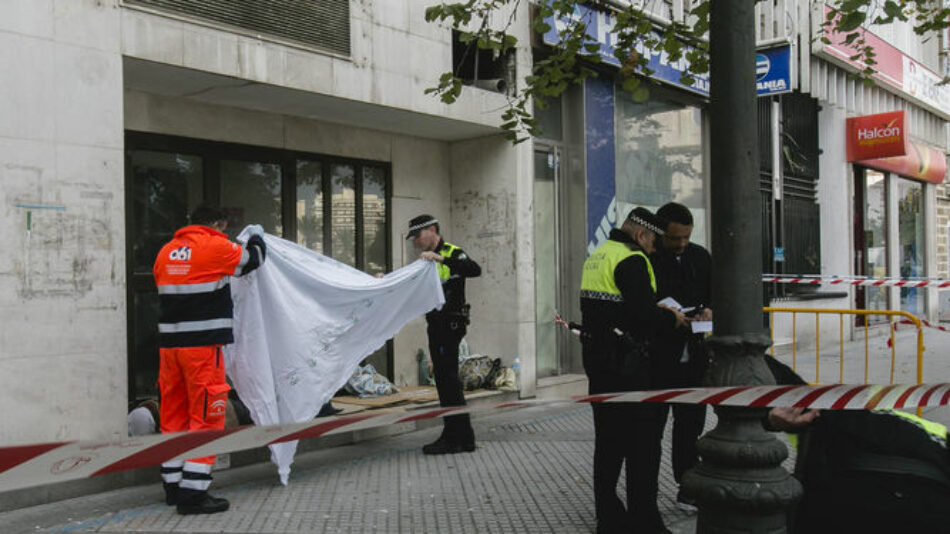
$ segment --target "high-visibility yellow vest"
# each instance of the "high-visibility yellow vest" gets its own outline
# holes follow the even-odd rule
[[[932,438],[945,446],[947,437],[947,428],[942,424],[924,419],[912,414],[896,410],[881,410],[881,411],[904,419],[916,425],[926,431]]]
[[[439,253],[443,258],[450,258],[454,252],[460,248],[447,242],[443,242],[443,246],[440,248]],[[449,267],[440,261],[437,269],[440,280],[444,283],[446,281],[450,279],[451,275]]]
[[[623,299],[614,279],[614,271],[618,264],[625,259],[633,255],[639,255],[644,259],[649,274],[652,290],[656,292],[656,281],[651,262],[645,253],[640,250],[631,250],[628,245],[617,241],[607,240],[590,255],[584,264],[581,283],[581,298],[622,302]]]

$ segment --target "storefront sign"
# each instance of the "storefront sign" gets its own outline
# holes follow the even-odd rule
[[[882,171],[895,173],[902,176],[939,184],[943,182],[947,171],[946,157],[944,153],[934,148],[908,141],[906,141],[906,155],[860,161],[861,165]]]
[[[756,83],[758,96],[773,95],[792,92],[791,68],[791,48],[789,44],[783,46],[762,50],[756,54]]]
[[[847,141],[846,145],[847,155],[847,161],[851,162],[870,159],[905,155],[905,129],[904,110],[858,117],[847,118]]]
[[[903,87],[905,92],[913,98],[915,98],[932,107],[944,110],[950,110],[950,89],[945,85],[939,85],[942,81],[938,75],[911,58],[903,56]]]
[[[642,41],[636,48],[638,53],[648,58],[648,68],[653,70],[651,77],[659,81],[705,96],[709,96],[709,75],[693,75],[695,81],[691,86],[681,82],[682,76],[688,72],[689,63],[684,56],[673,62],[666,52],[647,48]],[[586,21],[588,37],[601,44],[598,54],[603,62],[620,68],[622,63],[613,55],[616,49],[613,31],[616,20],[612,13],[592,8],[578,3],[575,7],[573,19]],[[542,37],[544,44],[555,45],[561,41],[560,33],[567,25],[566,21],[551,16],[545,19],[550,28]]]
[[[648,58],[647,67],[652,70],[651,78],[706,97],[709,96],[709,73],[700,75],[688,73],[689,63],[685,56],[673,62],[666,52],[648,48],[642,41],[635,47],[638,53]],[[760,51],[756,57],[757,92],[759,96],[792,92],[791,48],[789,44]],[[616,19],[612,13],[579,4],[575,6],[573,19],[587,22],[587,35],[601,45],[598,52],[601,61],[619,68],[622,64],[614,55],[616,49],[613,31]],[[544,44],[555,45],[561,41],[560,33],[567,25],[566,21],[552,17],[544,19],[550,28],[542,37]],[[694,79],[694,83],[689,85],[682,82],[681,78],[688,74]],[[692,48],[686,45],[684,52]]]
[[[863,39],[865,43],[873,48],[876,62],[874,66],[875,72],[871,77],[883,86],[892,88],[944,118],[950,118],[950,86],[937,84],[941,81],[940,76],[916,61],[908,57],[895,47],[873,33],[864,29],[860,29],[861,37],[852,44],[845,43],[847,34],[827,30],[824,36],[832,42],[826,44],[816,39],[813,51],[839,64],[862,70],[868,66],[864,63],[852,58],[862,56],[856,42]],[[831,8],[825,5],[825,14],[829,13]]]

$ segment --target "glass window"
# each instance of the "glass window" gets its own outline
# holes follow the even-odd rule
[[[556,314],[558,257],[557,252],[557,232],[550,229],[557,229],[556,202],[556,173],[555,152],[546,150],[535,150],[534,155],[534,190],[533,194],[534,210],[536,325],[537,376],[541,377],[555,375],[558,371],[557,326],[551,319]]]
[[[866,170],[866,190],[864,220],[865,248],[864,275],[875,278],[883,278],[887,276],[886,201],[885,175],[879,172]],[[876,310],[887,309],[887,288],[866,286],[865,309]]]
[[[295,160],[293,154],[270,149],[132,132],[127,132],[126,143],[130,151],[130,178],[132,199],[129,210],[130,231],[127,237],[131,250],[127,266],[132,294],[128,305],[129,325],[128,329],[130,401],[156,395],[158,352],[157,320],[158,302],[152,272],[156,254],[178,229],[186,225],[191,211],[203,202],[216,202],[229,213],[229,237],[233,239],[247,224],[260,224],[268,234],[283,235],[285,231],[303,245],[373,274],[387,271],[390,265],[387,200],[389,192],[389,167],[384,164],[360,163],[335,157],[332,164],[317,155],[303,155]],[[368,358],[379,372],[392,378],[392,343],[388,344]],[[295,176],[294,183],[284,189],[282,181],[285,176]],[[287,214],[291,219],[283,220],[283,206],[288,206]]]
[[[387,260],[386,209],[386,178],[384,169],[372,166],[364,166],[363,171],[363,181],[362,186],[363,208],[362,212],[363,222],[362,226],[363,236],[363,253],[364,271],[370,274],[384,273],[387,269]]]
[[[157,252],[170,240],[177,230],[187,224],[188,215],[203,199],[203,180],[202,161],[200,157],[175,153],[138,150],[132,152],[131,163],[133,198],[131,211],[135,230],[132,237],[133,273],[151,273]]]
[[[694,218],[694,228],[691,241],[704,246],[707,242],[702,145],[702,114],[699,108],[667,101],[658,96],[642,103],[634,102],[628,92],[617,89],[616,114],[616,194],[619,219],[635,206],[643,206],[653,210],[670,201],[680,202],[691,210]]]
[[[909,277],[920,277],[924,275],[923,249],[924,245],[924,238],[922,204],[923,186],[919,183],[898,178],[898,197],[897,201],[898,213],[899,259],[900,276],[904,278]],[[901,310],[921,317],[924,312],[923,291],[919,288],[900,288],[900,295]]]
[[[133,289],[129,310],[132,317],[129,333],[129,372],[131,400],[157,396],[156,386],[158,375],[158,298],[152,278],[152,268],[158,252],[173,236],[176,231],[187,224],[189,214],[203,199],[203,177],[202,158],[185,154],[144,150],[136,150],[131,153],[132,193],[132,204],[130,208],[133,229],[129,236],[132,246],[130,285]]]
[[[324,203],[322,172],[322,166],[320,162],[305,160],[298,160],[296,164],[296,195],[297,243],[312,250],[323,253],[324,249]]]
[[[543,107],[536,101],[533,109],[534,113],[540,133],[537,137],[553,140],[563,140],[562,98],[559,96],[553,98],[549,98],[544,101]]]
[[[221,207],[227,212],[229,217],[227,233],[233,240],[247,224],[260,224],[265,232],[280,236],[282,232],[281,215],[281,168],[279,164],[248,161],[222,160],[220,164],[221,173],[220,186]]]
[[[332,257],[351,266],[356,266],[356,230],[355,197],[355,169],[353,165],[343,164],[332,164],[330,168],[331,192],[331,210],[332,220],[331,229],[332,235],[331,244],[332,248],[331,253]]]

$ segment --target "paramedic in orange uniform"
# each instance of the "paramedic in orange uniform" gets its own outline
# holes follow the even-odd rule
[[[245,247],[229,241],[223,232],[227,225],[227,216],[219,208],[203,205],[195,209],[191,216],[191,225],[180,229],[158,254],[153,270],[159,296],[160,366],[159,371],[161,433],[224,428],[228,389],[221,347],[234,341],[232,329],[233,309],[229,282],[231,276],[242,276],[259,267],[265,261],[266,247],[261,235],[252,236]],[[161,468],[167,504],[176,505],[179,514],[209,514],[226,511],[230,505],[226,499],[213,497],[207,491],[212,479],[211,470],[215,456],[165,462]]]

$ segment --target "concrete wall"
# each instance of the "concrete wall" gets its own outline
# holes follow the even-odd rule
[[[11,0],[0,3],[0,69],[4,74],[0,89],[0,238],[6,252],[0,258],[0,403],[5,409],[0,421],[0,445],[52,440],[115,436],[125,432],[126,392],[126,323],[121,64],[119,53],[119,10],[107,3],[85,0]]]
[[[452,224],[444,229],[445,238],[464,248],[482,267],[482,277],[467,282],[466,295],[472,306],[472,320],[467,338],[470,349],[474,352],[502,358],[505,365],[511,365],[515,356],[520,356],[522,364],[521,377],[522,396],[532,396],[535,382],[535,309],[532,193],[533,181],[530,142],[514,147],[499,135],[454,143],[451,147],[451,210]]]

